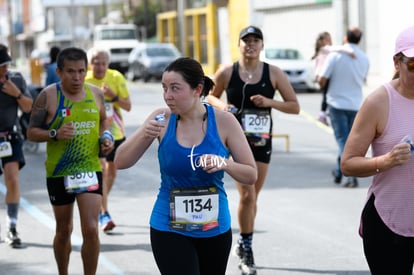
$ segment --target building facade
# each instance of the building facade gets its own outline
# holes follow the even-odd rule
[[[375,1],[359,0],[226,0],[222,1],[206,0],[196,2],[202,2],[206,5],[214,5],[217,29],[207,30],[215,33],[216,40],[208,41],[206,46],[216,49],[215,54],[216,61],[202,60],[209,74],[222,63],[232,62],[238,58],[239,54],[237,46],[238,36],[240,29],[250,24],[258,26],[263,30],[266,44],[294,47],[300,49],[308,59],[313,56],[316,38],[319,32],[328,31],[332,34],[334,44],[341,44],[347,27],[358,26],[363,30],[363,37],[360,46],[367,54],[370,60],[370,78],[371,84],[381,83],[391,77],[394,70],[392,56],[395,39],[401,29],[414,23],[411,17],[411,11],[414,7],[414,1],[404,0],[379,0]],[[176,34],[181,25],[177,22],[171,23],[176,25],[175,33],[176,41],[180,36]],[[184,34],[182,38],[186,44],[186,25],[183,23]],[[159,35],[160,41],[169,36],[164,33],[164,37]],[[186,51],[184,46],[184,53],[193,54]]]
[[[370,75],[380,79],[389,79],[393,71],[392,56],[395,38],[401,29],[414,23],[411,17],[411,11],[414,7],[414,1],[406,0],[379,0],[375,1],[359,0],[60,0],[0,0],[0,42],[8,44],[14,60],[27,60],[34,49],[47,49],[52,45],[74,45],[87,48],[90,34],[94,25],[100,23],[105,14],[110,12],[111,3],[120,3],[126,9],[150,2],[160,3],[162,12],[158,15],[157,34],[158,40],[174,43],[186,55],[199,59],[208,74],[212,74],[220,64],[235,61],[238,57],[238,36],[240,29],[250,24],[258,26],[263,30],[266,44],[285,46],[293,46],[300,49],[309,59],[313,53],[317,34],[322,31],[329,31],[332,35],[334,44],[341,44],[346,29],[350,26],[358,26],[365,32],[360,46],[368,54],[371,63]]]

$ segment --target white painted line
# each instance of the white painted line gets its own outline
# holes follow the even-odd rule
[[[25,199],[22,196],[20,199],[20,206],[30,215],[54,232],[56,224],[54,218],[52,218],[35,206],[31,204]],[[125,274],[122,270],[100,253],[99,260],[98,264],[101,265],[112,273],[118,275],[123,275]],[[72,245],[80,250],[82,242],[82,238],[76,235],[77,234],[72,234],[71,239]],[[0,181],[0,191],[4,196],[6,193],[6,188],[4,184]]]

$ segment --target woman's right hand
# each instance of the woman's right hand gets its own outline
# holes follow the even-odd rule
[[[146,124],[144,129],[145,137],[153,139],[157,138],[160,134],[163,127],[164,128],[165,127],[163,123],[155,120],[148,120]]]
[[[385,155],[385,156],[384,160],[386,164],[388,162],[389,167],[392,167],[405,164],[409,162],[410,161],[412,152],[411,151],[411,145],[405,142],[404,142],[396,145],[395,145],[389,153]]]

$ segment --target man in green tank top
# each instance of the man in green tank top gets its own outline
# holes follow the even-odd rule
[[[82,49],[71,47],[60,51],[57,62],[57,73],[61,79],[60,83],[46,87],[38,96],[33,106],[29,128],[27,134],[30,140],[38,142],[47,142],[46,176],[47,186],[50,201],[53,207],[56,221],[56,233],[53,244],[59,274],[68,274],[68,266],[71,249],[71,233],[73,229],[73,211],[75,199],[78,204],[83,240],[82,251],[83,259],[84,274],[96,274],[100,246],[98,228],[98,216],[102,199],[102,175],[99,157],[100,152],[105,155],[112,151],[114,140],[108,129],[102,92],[98,87],[85,84],[85,77],[87,70],[87,55]]]

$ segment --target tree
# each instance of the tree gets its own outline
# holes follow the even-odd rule
[[[156,24],[157,24],[156,20],[157,14],[161,11],[161,7],[159,3],[155,3],[152,1],[144,0],[142,4],[136,7],[136,8],[131,15],[134,23],[139,27],[141,34],[141,39],[150,39],[156,36]]]

